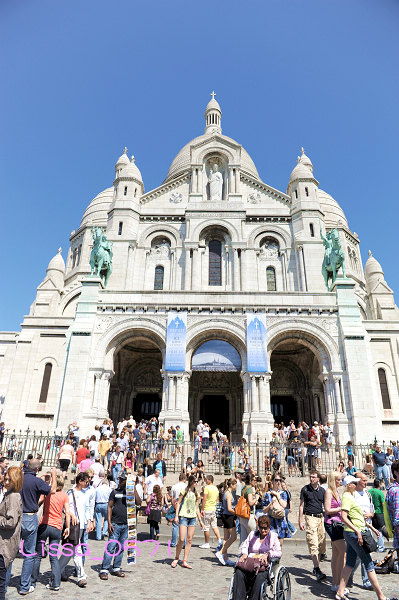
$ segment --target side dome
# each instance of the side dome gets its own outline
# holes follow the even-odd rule
[[[61,253],[62,252],[61,248],[59,248],[58,253],[53,257],[49,263],[47,268],[47,272],[50,271],[59,271],[63,273],[65,273],[65,263]]]
[[[369,257],[365,265],[364,271],[365,275],[367,281],[374,280],[384,280],[384,273],[382,267],[378,261],[374,258],[370,250],[368,251]]]
[[[185,173],[190,171],[191,161],[191,146],[195,145],[201,142],[209,139],[209,135],[205,134],[194,139],[188,143],[181,149],[172,162],[165,179],[163,183],[170,181]],[[261,181],[253,160],[245,149],[241,145],[241,170],[256,179]],[[237,144],[235,140],[219,133],[218,137],[230,143]]]
[[[313,174],[311,170],[306,166],[300,162],[296,165],[291,173],[289,180],[289,185],[291,184],[299,179],[313,179]]]
[[[84,213],[80,226],[82,226],[89,223],[95,225],[106,225],[110,205],[113,199],[114,188],[110,187],[98,194],[91,202]]]
[[[143,182],[141,173],[139,169],[135,163],[135,159],[132,155],[130,162],[123,166],[121,171],[118,173],[118,177],[122,178],[126,177],[134,179],[142,183]]]
[[[325,216],[325,223],[327,227],[335,227],[338,225],[338,221],[342,221],[345,226],[349,228],[347,220],[344,213],[342,209],[336,200],[330,195],[324,191],[319,189],[318,194],[319,199],[321,208]]]

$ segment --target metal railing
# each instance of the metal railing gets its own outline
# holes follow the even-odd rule
[[[215,446],[210,439],[209,450],[199,448],[198,453],[190,440],[179,445],[173,441],[164,441],[150,438],[140,442],[135,459],[136,466],[140,465],[148,456],[152,465],[157,453],[161,451],[169,472],[178,473],[186,466],[188,457],[192,458],[194,463],[203,460],[205,473],[229,476],[238,467],[245,468],[246,463],[250,464],[257,475],[264,476],[267,471],[273,470],[273,444],[258,441],[249,443],[245,449],[237,442],[220,443]],[[24,461],[30,453],[36,458],[40,453],[44,467],[56,466],[58,451],[68,435],[39,431],[28,430],[6,430],[2,439],[0,437],[0,447],[3,455],[14,461]],[[305,443],[293,447],[289,442],[278,448],[274,463],[279,462],[282,473],[287,474],[291,471],[293,475],[303,476],[307,474],[309,468],[314,467],[324,474],[337,469],[339,462],[343,460],[346,469],[348,456],[347,446],[342,445],[322,446],[318,448],[316,456],[310,460]],[[357,445],[352,447],[354,463],[358,470],[363,470],[372,474],[371,445]],[[387,445],[381,445],[385,451]]]

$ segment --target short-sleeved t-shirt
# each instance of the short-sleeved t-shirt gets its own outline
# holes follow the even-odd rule
[[[74,456],[74,450],[73,446],[69,444],[66,444],[60,448],[59,459],[62,460],[72,460]]]
[[[376,466],[381,466],[385,465],[386,455],[387,457],[386,453],[382,452],[374,452],[372,456],[372,458]]]
[[[301,489],[300,497],[300,501],[304,503],[304,512],[314,515],[323,513],[325,489],[319,486],[315,489],[310,483]]]
[[[37,513],[38,509],[38,500],[42,494],[47,496],[51,490],[50,486],[32,472],[25,472],[24,475],[23,487],[20,493],[22,498],[23,512],[26,513]]]
[[[214,484],[204,486],[204,496],[206,493],[207,497],[204,507],[204,512],[216,511],[216,505],[218,501],[219,497],[219,490]]]
[[[255,494],[254,488],[248,485],[242,488],[241,494],[248,502],[248,495],[251,494]],[[250,507],[250,512],[253,514],[255,514],[255,505],[254,505]]]
[[[67,493],[63,491],[58,491],[53,494],[49,494],[46,498],[44,504],[43,515],[40,524],[47,524],[57,529],[62,530],[63,520],[63,509],[66,502],[69,503],[69,499]]]
[[[348,512],[348,518],[357,529],[364,531],[366,526],[365,521],[363,514],[362,508],[356,501],[352,494],[345,492],[342,497],[341,511],[344,510]],[[345,525],[344,528],[347,531],[352,531],[352,529]]]
[[[370,488],[372,489],[368,490],[370,495],[372,498],[374,506],[375,514],[383,514],[383,504],[385,500],[385,496],[382,490],[381,490],[377,488]]]
[[[118,488],[111,492],[109,497],[109,501],[113,501],[112,513],[111,522],[116,524],[123,525],[127,525],[127,517],[126,494],[126,490]]]

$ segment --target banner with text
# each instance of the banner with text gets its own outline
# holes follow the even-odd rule
[[[247,313],[247,372],[268,372],[267,344],[266,314],[264,313]]]
[[[186,365],[186,340],[187,318],[187,312],[182,312],[170,311],[168,315],[165,367],[165,371],[185,371]]]

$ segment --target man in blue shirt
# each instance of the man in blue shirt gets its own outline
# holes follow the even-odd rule
[[[51,486],[46,483],[40,478],[36,476],[41,464],[40,460],[36,459],[30,459],[27,466],[24,470],[24,476],[23,487],[20,493],[21,494],[23,511],[21,533],[23,553],[24,557],[21,573],[19,595],[25,595],[31,593],[35,589],[31,582],[31,576],[34,564],[38,525],[38,520],[37,513],[39,508],[38,503],[40,496],[55,492],[57,487],[56,472],[55,468],[51,468]]]
[[[162,460],[162,454],[158,453],[155,461],[153,465],[153,471],[154,473],[157,468],[160,472],[160,476],[162,480],[163,484],[166,476],[166,464],[164,460]]]
[[[359,470],[353,464],[353,463],[352,459],[348,459],[348,466],[346,469],[347,474],[353,476],[355,476],[355,473]]]
[[[388,489],[389,485],[389,471],[388,466],[386,463],[386,453],[381,451],[381,446],[377,444],[375,452],[372,455],[372,459],[374,464],[374,468],[377,478],[381,480],[383,477],[385,485],[385,488]]]

